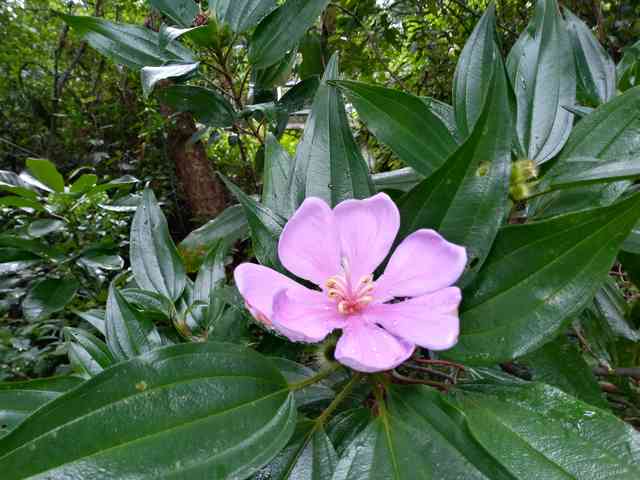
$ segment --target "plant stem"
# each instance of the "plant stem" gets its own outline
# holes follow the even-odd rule
[[[303,389],[308,386],[319,382],[326,378],[340,368],[340,365],[337,364],[325,370],[324,370],[313,376],[300,382],[294,383],[289,385],[289,387],[292,392]]]

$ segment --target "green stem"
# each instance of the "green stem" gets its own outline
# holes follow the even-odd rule
[[[341,366],[337,364],[327,369],[322,371],[317,374],[302,381],[295,383],[289,385],[290,390],[295,391],[300,390],[310,385],[317,383],[326,378],[336,371]]]
[[[317,428],[321,427],[327,419],[336,409],[349,394],[362,377],[362,373],[354,373],[350,381],[345,386],[336,396],[326,409],[316,418],[314,427],[312,429],[309,436],[313,434]]]

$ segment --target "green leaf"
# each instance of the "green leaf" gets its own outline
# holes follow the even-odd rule
[[[286,85],[290,76],[297,59],[297,47],[294,47],[278,62],[268,67],[255,71],[255,82],[257,90],[269,90],[279,86]]]
[[[298,69],[298,74],[301,79],[306,79],[313,76],[322,76],[324,69],[324,63],[322,45],[322,38],[316,31],[310,30],[301,41],[299,49],[302,57],[302,61]]]
[[[216,243],[219,239],[225,239],[229,244],[233,244],[236,240],[245,238],[247,233],[247,220],[241,205],[234,205],[227,208],[215,218],[204,225],[193,231],[178,245],[178,249],[187,267],[187,271],[192,272],[197,271],[203,259],[207,253]]]
[[[578,87],[578,96],[594,105],[604,104],[616,95],[616,70],[614,62],[596,38],[589,27],[565,6],[564,12],[573,48],[575,59]]]
[[[174,301],[180,297],[186,282],[186,275],[184,266],[170,235],[165,217],[159,207],[154,194],[150,189],[146,189],[143,194],[143,198],[134,215],[130,237],[130,255],[131,267],[137,283],[142,289],[154,291]]]
[[[541,348],[519,359],[529,366],[533,380],[555,386],[566,393],[598,407],[607,409],[608,406],[591,368],[584,359],[576,346],[569,342],[566,336],[562,335],[553,341],[548,343]]]
[[[160,66],[170,62],[185,63],[194,62],[194,56],[192,52],[176,42],[171,43],[164,49],[159,47],[159,34],[143,26],[115,23],[99,18],[58,14],[63,20],[88,42],[90,46],[116,63],[124,65],[136,71],[146,66]]]
[[[342,411],[336,414],[327,424],[327,433],[340,457],[344,451],[348,446],[366,427],[373,418],[371,409],[365,407],[358,407]]]
[[[75,313],[81,318],[90,324],[104,336],[106,331],[104,323],[105,321],[105,311],[100,309],[93,309],[83,312],[76,311]]]
[[[623,57],[617,67],[618,88],[623,92],[629,89],[640,85],[640,40],[631,46],[624,49]]]
[[[152,92],[154,88],[160,81],[168,79],[183,79],[195,73],[199,66],[199,62],[193,63],[182,63],[159,66],[146,66],[141,69],[141,80],[144,98],[148,98]]]
[[[94,376],[115,363],[113,356],[104,342],[88,332],[77,328],[65,327],[64,331],[65,337],[68,342],[68,352],[71,362],[80,372],[88,377]]]
[[[254,27],[264,19],[269,14],[278,7],[275,0],[212,0],[209,4],[210,10],[215,13],[217,20],[221,21],[229,26],[233,32],[242,33]]]
[[[640,254],[640,224],[637,224],[633,229],[623,244],[622,249],[623,251],[636,254]]]
[[[302,139],[298,145],[292,174],[290,191],[292,196],[294,209],[298,207],[305,198],[312,196],[322,198],[330,205],[334,206],[345,199],[354,198],[365,198],[371,196],[374,192],[367,165],[353,137],[349,124],[340,92],[326,82],[339,78],[339,62],[337,54],[334,54],[326,68],[321,84],[316,93],[310,115],[307,121]]]
[[[458,344],[445,355],[464,362],[479,364],[494,364],[524,355],[554,338],[562,327],[588,304],[606,276],[622,243],[640,216],[640,193],[611,206],[565,215],[529,224],[508,226],[502,229],[495,242],[490,256],[472,289],[465,293],[461,319],[461,334]]]
[[[63,393],[76,387],[85,381],[79,377],[65,376],[19,382],[0,383],[0,438],[7,434],[34,411],[46,403],[58,397]]]
[[[293,160],[272,134],[267,135],[265,150],[265,162],[263,180],[262,203],[269,208],[284,218],[289,218],[293,213],[289,187],[290,181],[290,174],[292,170]]]
[[[284,379],[268,360],[254,352],[234,345],[210,342],[202,344],[185,344],[163,348],[109,369],[39,410],[0,442],[0,469],[5,480],[38,476],[56,478],[195,478],[244,479],[256,472],[286,445],[294,430],[296,414],[294,402]]]
[[[0,198],[0,207],[9,207],[28,208],[33,209],[37,211],[43,211],[45,210],[42,204],[36,200],[33,200],[29,198],[25,198],[21,196],[6,196]]]
[[[537,0],[534,16],[529,25],[523,32],[508,56],[507,68],[516,93],[517,105],[517,137],[525,156],[539,164],[548,161],[558,153],[565,143],[571,131],[573,119],[573,115],[562,107],[575,105],[576,86],[574,58],[568,31],[559,11],[556,0]]]
[[[29,171],[36,179],[57,192],[64,192],[64,179],[53,163],[45,159],[27,158],[26,164]]]
[[[130,359],[154,349],[161,345],[162,341],[156,328],[148,317],[134,309],[117,289],[111,284],[107,303],[105,321],[105,329],[106,343],[116,359],[122,361]]]
[[[339,462],[332,480],[413,480],[417,478],[451,480],[455,479],[476,480],[510,480],[514,478],[487,454],[471,435],[465,423],[463,414],[442,395],[427,387],[392,387],[388,393],[388,409],[383,405],[379,405],[379,415],[347,448]]]
[[[619,160],[602,161],[600,158],[592,158],[578,157],[576,158],[568,158],[561,163],[549,173],[549,177],[545,179],[544,187],[550,190],[561,189],[578,185],[596,184],[613,182],[628,179],[634,179],[640,177],[640,157],[635,157]]]
[[[167,105],[178,112],[191,112],[197,121],[211,127],[227,127],[232,125],[236,118],[233,108],[228,101],[215,91],[200,87],[185,85],[175,85],[158,91],[157,95],[160,102]]]
[[[127,302],[135,306],[146,314],[159,314],[167,319],[171,319],[175,308],[172,302],[167,298],[155,292],[134,288],[125,288],[119,291]]]
[[[185,27],[191,26],[194,21],[196,16],[199,12],[197,3],[192,0],[150,0],[151,5],[179,25]]]
[[[70,190],[71,193],[84,193],[92,188],[97,184],[98,180],[97,175],[93,174],[83,174],[71,185]]]
[[[496,37],[495,26],[495,4],[491,3],[469,37],[459,58],[456,68],[453,81],[453,102],[456,124],[462,138],[466,138],[472,131],[475,124],[482,112],[482,108],[493,77],[496,64],[495,57],[501,55],[495,41]]]
[[[33,238],[38,238],[43,237],[49,234],[62,230],[65,227],[66,223],[60,220],[50,219],[43,219],[39,220],[35,220],[28,225],[27,231],[29,236]]]
[[[385,189],[397,190],[406,192],[414,188],[424,177],[416,172],[413,168],[409,167],[399,169],[372,175],[372,180],[375,186],[379,190],[387,190]]]
[[[82,265],[90,269],[97,269],[111,271],[118,271],[124,269],[124,260],[120,255],[107,253],[103,251],[92,251],[85,254],[77,260],[78,264]]]
[[[217,244],[212,247],[205,258],[200,268],[195,282],[194,291],[194,300],[209,301],[210,295],[213,290],[225,283],[226,278],[225,271],[225,261],[227,254],[228,246],[221,239]]]
[[[263,265],[275,268],[280,268],[280,263],[277,254],[277,246],[279,238],[286,221],[282,217],[244,193],[242,190],[225,177],[220,175],[229,190],[236,198],[242,207],[250,230],[255,255],[259,262]]]
[[[613,334],[621,338],[634,342],[640,342],[640,332],[636,331],[630,324],[627,318],[627,312],[629,308],[628,302],[613,278],[608,277],[602,286],[595,295],[594,304],[594,308],[605,321]]]
[[[430,111],[446,126],[453,138],[458,143],[460,143],[460,133],[457,128],[454,110],[453,106],[432,97],[420,97],[423,102],[428,106]]]
[[[0,170],[0,191],[6,191],[18,196],[33,200],[37,199],[37,193],[32,186],[21,178],[15,173],[10,171]]]
[[[257,69],[265,68],[277,62],[289,51],[296,46],[310,27],[314,24],[330,0],[288,0],[274,11],[258,25],[251,39],[248,55],[250,63]]]
[[[542,179],[539,188],[544,191],[555,175],[566,171],[565,163],[573,158],[587,157],[596,158],[602,161],[622,161],[640,156],[640,136],[636,133],[640,127],[640,88],[635,88],[611,100],[580,121],[572,132],[559,159]],[[540,217],[598,206],[610,205],[629,187],[628,180],[604,185],[572,188],[544,196],[531,203],[531,214]]]
[[[509,97],[509,88],[501,58],[495,55],[494,76],[489,87],[485,104],[470,137],[461,145],[440,170],[420,183],[399,200],[402,222],[399,239],[421,228],[434,228],[450,241],[465,246],[471,267],[463,277],[462,285],[467,284],[483,264],[507,212],[513,126]]]
[[[294,391],[294,398],[298,407],[308,406],[320,402],[332,400],[336,394],[329,386],[327,381],[320,381],[298,390]],[[278,357],[271,357],[270,359],[286,379],[289,384],[299,383],[309,379],[319,373],[306,366],[284,358]]]
[[[457,146],[455,141],[447,128],[421,98],[400,91],[353,81],[334,82],[340,87],[356,109],[360,118],[374,135],[385,144],[402,160],[421,174],[428,176],[441,167]]]
[[[490,455],[507,468],[515,478],[529,478],[533,472],[540,478],[547,480],[585,479],[636,479],[640,474],[640,434],[610,413],[579,401],[548,385],[534,384],[525,386],[503,387],[493,386],[488,394],[468,392],[460,396],[459,405],[463,410],[473,436],[488,450]]]
[[[297,424],[295,431],[289,443],[274,459],[271,463],[264,468],[256,475],[255,480],[266,478],[273,480],[315,480],[330,479],[332,475],[338,460],[337,455],[330,441],[322,427],[317,427],[314,421],[308,420],[300,420]]]
[[[64,309],[67,304],[73,299],[79,286],[78,281],[74,278],[62,278],[60,279],[49,278],[37,281],[31,288],[22,303],[23,316],[30,321],[37,321],[48,317],[52,314]]]

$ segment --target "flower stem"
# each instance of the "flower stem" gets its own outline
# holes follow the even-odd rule
[[[315,424],[312,432],[318,428],[322,426],[327,419],[336,409],[349,394],[362,377],[362,374],[356,372],[342,390],[338,393],[334,399],[329,405],[315,420]]]
[[[300,390],[308,386],[319,382],[326,378],[340,368],[340,365],[336,364],[320,372],[315,375],[297,383],[289,384],[289,390],[294,391]]]

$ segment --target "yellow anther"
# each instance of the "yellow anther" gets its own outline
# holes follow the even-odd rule
[[[339,291],[333,288],[330,288],[327,294],[330,299],[335,299],[341,296]]]

